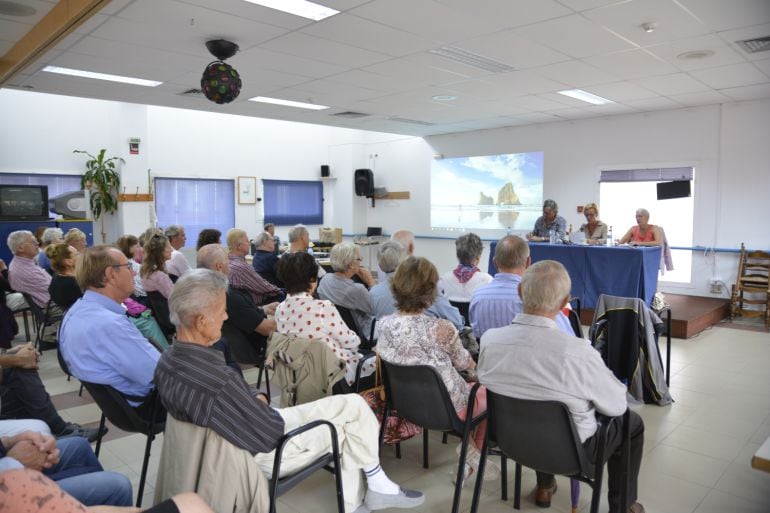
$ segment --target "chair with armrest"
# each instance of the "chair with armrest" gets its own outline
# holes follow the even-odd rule
[[[457,414],[442,378],[433,367],[422,365],[400,365],[381,359],[384,383],[386,391],[386,406],[381,425],[380,440],[381,447],[389,412],[395,410],[403,418],[423,428],[423,467],[428,469],[428,430],[435,430],[461,437],[461,446],[451,513],[457,513],[459,508],[468,443],[473,429],[486,418],[486,412],[474,417],[472,415],[476,394],[481,384],[476,383],[471,390],[468,401],[466,420],[461,420]]]
[[[106,419],[123,431],[145,434],[147,439],[137,495],[136,507],[140,507],[142,500],[152,443],[156,435],[164,431],[165,427],[165,412],[155,389],[147,398],[127,397],[111,386],[87,382],[82,382],[102,412],[99,429],[99,435],[95,451],[98,456],[101,445]],[[143,418],[136,409],[129,404],[128,399],[138,401],[143,400],[143,408],[146,404],[147,418]]]
[[[594,464],[584,449],[569,411],[563,403],[556,401],[539,401],[520,399],[497,394],[487,389],[488,425],[485,448],[494,440],[502,454],[516,462],[514,489],[514,509],[520,509],[521,482],[521,470],[523,466],[554,475],[563,475],[589,484],[592,488],[591,513],[597,513],[600,500],[604,465],[609,455],[605,454],[609,426],[612,421],[624,419],[623,429],[624,461],[626,470],[630,460],[628,422],[628,409],[623,416],[614,418],[598,416],[597,447]],[[487,454],[482,450],[470,513],[477,512]],[[626,502],[627,486],[623,486],[621,504]]]

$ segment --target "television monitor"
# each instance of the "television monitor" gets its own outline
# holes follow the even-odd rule
[[[0,220],[46,220],[50,219],[48,207],[48,187],[44,185],[0,185]]]
[[[685,180],[683,181],[662,182],[657,184],[657,199],[660,200],[682,198],[691,196],[691,184],[689,180]]]
[[[61,215],[66,219],[86,219],[88,216],[88,206],[85,191],[80,190],[63,193],[49,200],[49,207],[50,211]]]

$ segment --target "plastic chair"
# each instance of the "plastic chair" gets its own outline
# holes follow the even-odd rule
[[[35,346],[41,353],[44,349],[42,343],[46,328],[53,326],[61,320],[63,316],[62,314],[55,314],[51,313],[51,308],[53,304],[50,300],[44,309],[37,305],[28,293],[22,293],[32,313],[34,325],[36,331]]]
[[[464,322],[465,327],[471,327],[471,324],[469,316],[469,308],[470,302],[462,302],[449,300],[450,304],[459,310],[460,314],[463,316]]]
[[[163,332],[168,337],[175,335],[176,329],[170,320],[170,313],[167,298],[163,294],[158,291],[147,291],[147,295],[152,306],[152,312]]]
[[[337,305],[335,304],[335,306],[346,325],[359,336],[361,343],[360,347],[367,350],[372,349],[376,344],[374,337],[376,322],[376,318],[373,319],[371,324],[370,331],[368,335],[361,333],[356,322],[351,310],[343,306]]]
[[[136,507],[140,507],[143,495],[152,443],[156,434],[163,432],[165,428],[165,413],[155,390],[146,398],[128,398],[132,400],[144,400],[149,403],[149,419],[142,418],[134,407],[129,404],[126,397],[114,388],[108,385],[82,382],[102,412],[99,429],[100,435],[97,441],[95,452],[98,456],[101,445],[106,419],[123,431],[141,433],[147,437],[144,456],[137,495]]]
[[[481,384],[476,383],[471,390],[468,401],[466,420],[461,420],[458,416],[441,377],[433,367],[422,365],[400,365],[381,359],[387,401],[380,432],[380,446],[382,447],[387,418],[391,410],[396,410],[401,417],[423,428],[423,467],[428,469],[428,430],[435,430],[461,437],[461,446],[452,509],[452,513],[458,512],[463,482],[462,478],[466,461],[467,447],[472,430],[487,417],[486,412],[473,418],[472,413],[476,395]]]
[[[67,381],[70,381],[72,375],[65,360],[64,360],[62,355],[60,349],[57,348],[57,358],[60,368],[67,376]],[[82,381],[79,389],[78,396],[82,397],[82,393],[84,388],[84,383],[83,385]],[[96,454],[98,458],[98,451]]]
[[[299,471],[293,474],[276,479],[270,479],[270,513],[276,513],[277,499],[299,483],[317,471],[323,469],[334,473],[336,490],[338,513],[345,513],[338,440],[335,427],[330,422],[323,420],[316,420],[292,430],[281,438],[275,452],[272,476],[279,476],[283,451],[289,441],[293,438],[316,427],[325,426],[329,429],[332,442],[332,452],[323,454],[313,462]]]
[[[487,434],[481,456],[470,513],[476,513],[478,506],[486,461],[486,449],[491,441],[495,441],[503,454],[516,462],[514,502],[514,509],[520,509],[521,483],[521,467],[525,466],[545,473],[567,476],[589,484],[593,491],[590,512],[596,513],[599,506],[604,465],[606,460],[605,453],[608,429],[613,418],[598,416],[597,445],[596,463],[592,464],[581,442],[568,408],[559,401],[539,401],[519,399],[498,394],[487,389],[488,425]],[[623,436],[624,458],[626,473],[630,459],[628,409],[624,415]],[[627,502],[627,478],[621,496],[621,505]]]
[[[222,336],[227,339],[234,359],[239,364],[255,365],[259,370],[257,384],[257,388],[261,387],[263,372],[265,377],[266,391],[269,400],[271,397],[269,375],[265,368],[265,362],[267,341],[265,340],[258,343],[255,339],[256,333],[247,335],[236,326],[228,319],[223,323],[222,330]]]

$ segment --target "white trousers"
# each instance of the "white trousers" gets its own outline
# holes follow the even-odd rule
[[[362,503],[365,491],[365,484],[362,469],[377,465],[379,461],[378,450],[379,424],[370,407],[358,394],[346,394],[327,397],[301,405],[277,410],[285,422],[285,433],[314,420],[325,420],[330,422],[336,427],[340,452],[343,492],[346,512],[352,512]],[[331,451],[331,440],[328,428],[317,427],[292,439],[284,449],[281,464],[282,475],[290,474],[306,466],[323,454]],[[267,477],[272,475],[274,452],[260,453],[255,456],[255,460]]]
[[[38,432],[50,436],[51,432],[49,426],[43,421],[35,419],[9,419],[7,420],[0,420],[0,437],[7,437],[14,436],[25,431],[29,431]]]

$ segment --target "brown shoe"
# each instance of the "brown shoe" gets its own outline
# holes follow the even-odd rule
[[[557,484],[555,478],[551,485],[546,487],[542,487],[538,486],[535,496],[535,502],[538,507],[545,508],[550,508],[552,496],[556,493],[557,489]]]

